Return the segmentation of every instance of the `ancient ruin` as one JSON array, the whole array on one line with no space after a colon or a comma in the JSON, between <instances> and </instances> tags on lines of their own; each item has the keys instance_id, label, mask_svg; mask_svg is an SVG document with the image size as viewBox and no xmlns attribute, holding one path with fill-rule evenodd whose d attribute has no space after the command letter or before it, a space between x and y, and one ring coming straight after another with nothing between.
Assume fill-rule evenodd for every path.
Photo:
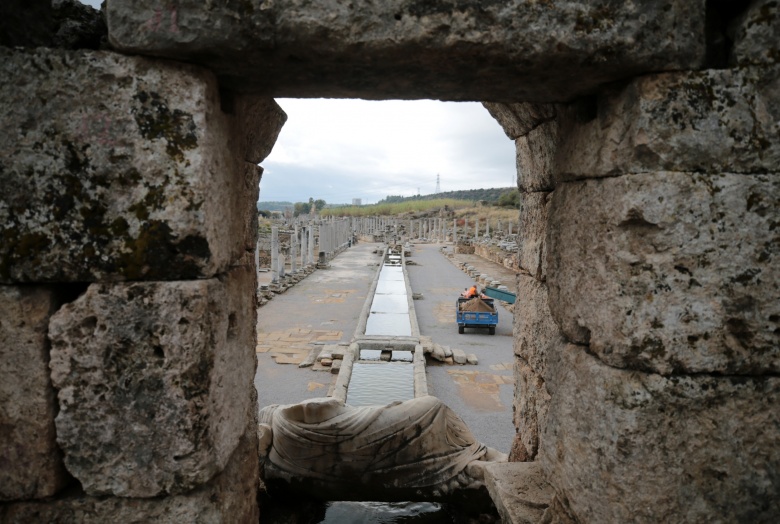
<instances>
[{"instance_id":1,"label":"ancient ruin","mask_svg":"<svg viewBox=\"0 0 780 524\"><path fill-rule=\"evenodd\" d=\"M703 0L437 2L108 0L100 14L65 0L4 4L0 28L0 346L0 522L258 522L260 479L254 370L255 297L257 230L255 206L262 167L287 116L273 97L351 97L482 101L516 146L521 208L516 239L519 293L515 309L515 437L509 463L485 471L485 484L504 518L560 522L771 522L780 516L780 228L780 11L777 0L734 2ZM522 493L545 493L551 488L549 502L524 509Z\"/></svg>"}]
</instances>

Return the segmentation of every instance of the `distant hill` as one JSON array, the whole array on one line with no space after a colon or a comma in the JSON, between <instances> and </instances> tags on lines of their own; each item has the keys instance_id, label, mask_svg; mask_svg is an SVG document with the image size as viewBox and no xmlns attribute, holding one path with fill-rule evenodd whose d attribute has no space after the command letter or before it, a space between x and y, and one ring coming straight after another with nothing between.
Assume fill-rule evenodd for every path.
<instances>
[{"instance_id":1,"label":"distant hill","mask_svg":"<svg viewBox=\"0 0 780 524\"><path fill-rule=\"evenodd\" d=\"M408 197L398 196L388 196L378 202L378 204L422 200L453 199L475 201L486 201L490 203L496 203L502 193L517 189L514 187L505 187L503 188L494 188L453 191Z\"/></svg>"},{"instance_id":2,"label":"distant hill","mask_svg":"<svg viewBox=\"0 0 780 524\"><path fill-rule=\"evenodd\" d=\"M293 202L277 201L261 201L257 203L257 210L276 211L283 211L288 208L293 208L294 206Z\"/></svg>"}]
</instances>

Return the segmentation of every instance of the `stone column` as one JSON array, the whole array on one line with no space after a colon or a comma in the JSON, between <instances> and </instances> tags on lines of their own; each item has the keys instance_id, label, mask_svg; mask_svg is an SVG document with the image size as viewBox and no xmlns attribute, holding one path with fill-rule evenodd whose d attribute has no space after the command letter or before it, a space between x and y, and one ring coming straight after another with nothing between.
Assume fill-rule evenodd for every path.
<instances>
[{"instance_id":1,"label":"stone column","mask_svg":"<svg viewBox=\"0 0 780 524\"><path fill-rule=\"evenodd\" d=\"M297 262L298 240L298 226L295 224L293 233L291 236L291 251L290 255L291 259L291 273L294 275L297 271Z\"/></svg>"},{"instance_id":2,"label":"stone column","mask_svg":"<svg viewBox=\"0 0 780 524\"><path fill-rule=\"evenodd\" d=\"M272 226L271 231L271 264L272 282L277 283L279 279L280 274L279 261L279 251L278 228L277 226Z\"/></svg>"},{"instance_id":3,"label":"stone column","mask_svg":"<svg viewBox=\"0 0 780 524\"><path fill-rule=\"evenodd\" d=\"M314 236L314 224L310 221L308 228L308 234L309 232L308 241L307 264L311 266L314 264L315 239Z\"/></svg>"}]
</instances>

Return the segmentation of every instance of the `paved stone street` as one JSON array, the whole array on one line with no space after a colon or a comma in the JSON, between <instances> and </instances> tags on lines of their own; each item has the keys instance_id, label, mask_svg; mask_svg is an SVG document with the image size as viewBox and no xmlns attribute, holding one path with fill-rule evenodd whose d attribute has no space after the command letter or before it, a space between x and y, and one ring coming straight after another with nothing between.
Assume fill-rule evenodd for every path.
<instances>
[{"instance_id":1,"label":"paved stone street","mask_svg":"<svg viewBox=\"0 0 780 524\"><path fill-rule=\"evenodd\" d=\"M258 310L258 368L255 381L261 406L298 402L304 399L325 396L337 376L324 367L299 368L298 364L313 350L327 344L348 343L352 338L372 280L377 270L380 257L372 252L381 245L361 243L337 256L328 269L318 270ZM427 376L429 392L439 397L462 417L480 441L507 453L514 434L512 423L512 315L503 308L499 310L499 324L494 337L485 331L469 330L463 335L458 335L454 310L455 297L472 281L441 253L438 244L422 244L414 246L411 258L416 264L407 266L412 290L424 297L414 302L422 336L429 336L433 342L476 354L480 361L477 366L444 365L428 358ZM485 264L485 270L499 276L499 265L480 259L469 263Z\"/></svg>"}]
</instances>

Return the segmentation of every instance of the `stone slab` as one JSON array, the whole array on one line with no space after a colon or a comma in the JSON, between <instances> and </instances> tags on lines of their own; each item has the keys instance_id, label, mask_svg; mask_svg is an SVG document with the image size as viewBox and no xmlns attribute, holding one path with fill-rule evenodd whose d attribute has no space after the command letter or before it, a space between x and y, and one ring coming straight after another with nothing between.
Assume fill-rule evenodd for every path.
<instances>
[{"instance_id":1,"label":"stone slab","mask_svg":"<svg viewBox=\"0 0 780 524\"><path fill-rule=\"evenodd\" d=\"M281 111L271 102L237 105L247 110L239 117L223 112L217 81L210 72L190 65L94 51L28 50L0 48L0 71L6 80L0 87L0 99L6 111L0 125L0 170L2 174L0 206L0 283L71 281L168 280L210 277L223 271L243 254L254 239L255 202L260 172L256 167L248 168L242 158L262 157L263 141L272 139L273 131L240 138L243 128L263 119L252 112L267 107L276 133Z\"/></svg>"},{"instance_id":2,"label":"stone slab","mask_svg":"<svg viewBox=\"0 0 780 524\"><path fill-rule=\"evenodd\" d=\"M463 350L456 348L452 348L452 355L453 359L456 364L465 365L467 362L467 358L466 354Z\"/></svg>"},{"instance_id":3,"label":"stone slab","mask_svg":"<svg viewBox=\"0 0 780 524\"><path fill-rule=\"evenodd\" d=\"M780 38L780 14L775 0L759 0L751 2L740 18L734 24L734 42L731 60L733 64L742 66L752 64L777 64L780 60Z\"/></svg>"},{"instance_id":4,"label":"stone slab","mask_svg":"<svg viewBox=\"0 0 780 524\"><path fill-rule=\"evenodd\" d=\"M555 185L554 176L554 160L557 150L559 139L559 125L556 119L542 123L524 136L517 138L516 143L516 164L518 176L518 187L521 192L552 191Z\"/></svg>"},{"instance_id":5,"label":"stone slab","mask_svg":"<svg viewBox=\"0 0 780 524\"><path fill-rule=\"evenodd\" d=\"M644 76L632 80L625 87L606 90L599 96L591 119L583 119L580 109L575 106L561 116L561 140L556 158L555 172L558 180L613 176L623 174L668 171L719 173L773 173L780 162L780 65L769 68L750 68L671 73Z\"/></svg>"},{"instance_id":6,"label":"stone slab","mask_svg":"<svg viewBox=\"0 0 780 524\"><path fill-rule=\"evenodd\" d=\"M714 175L675 173L654 173L564 184L555 190L552 202L548 257L549 271L549 305L554 319L571 341L589 343L590 350L610 365L663 373L696 373L759 374L780 372L780 234L777 229L780 200L780 178L776 175Z\"/></svg>"},{"instance_id":7,"label":"stone slab","mask_svg":"<svg viewBox=\"0 0 780 524\"><path fill-rule=\"evenodd\" d=\"M491 497L504 523L521 524L535 524L539 523L544 512L554 495L554 491L545 479L544 472L540 464L532 462L511 462L507 463L493 463L485 467L485 484Z\"/></svg>"},{"instance_id":8,"label":"stone slab","mask_svg":"<svg viewBox=\"0 0 780 524\"><path fill-rule=\"evenodd\" d=\"M521 450L518 456L524 461L534 461L539 453L540 434L546 423L551 395L543 377L532 369L525 360L516 356L514 368L514 380L515 384L513 410L513 420L520 442Z\"/></svg>"},{"instance_id":9,"label":"stone slab","mask_svg":"<svg viewBox=\"0 0 780 524\"><path fill-rule=\"evenodd\" d=\"M618 3L608 0L539 2L531 0L501 0L485 3L455 5L402 0L356 3L347 0L221 3L184 0L164 5L155 0L112 0L107 6L110 42L125 53L161 56L202 64L218 73L221 85L244 92L250 91L271 96L388 99L398 98L417 99L560 102L591 92L600 84L650 71L697 69L705 59L705 1L673 0Z\"/></svg>"},{"instance_id":10,"label":"stone slab","mask_svg":"<svg viewBox=\"0 0 780 524\"><path fill-rule=\"evenodd\" d=\"M617 369L604 364L578 346L568 345L560 353L560 360L550 367L549 380L554 390L546 425L541 436L541 461L550 482L580 522L771 522L780 512L780 480L776 473L780 467L780 410L780 378L696 375L671 377Z\"/></svg>"},{"instance_id":11,"label":"stone slab","mask_svg":"<svg viewBox=\"0 0 780 524\"><path fill-rule=\"evenodd\" d=\"M223 524L259 522L260 516L257 501L259 474L257 427L256 421L242 438L223 471L211 481L190 492L172 496L151 498L93 497L73 490L57 498L43 501L14 503L0 506L0 522L8 524L25 524L33 522L67 523L72 522L88 524L153 522L163 524L198 523Z\"/></svg>"},{"instance_id":12,"label":"stone slab","mask_svg":"<svg viewBox=\"0 0 780 524\"><path fill-rule=\"evenodd\" d=\"M514 313L513 333L514 341L514 353L525 361L537 375L544 377L546 371L547 355L561 344L564 340L563 333L554 320L550 311L547 284L522 274L517 276L517 292Z\"/></svg>"},{"instance_id":13,"label":"stone slab","mask_svg":"<svg viewBox=\"0 0 780 524\"><path fill-rule=\"evenodd\" d=\"M47 338L49 319L61 302L53 289L41 286L0 286L0 500L40 498L53 495L67 484L67 476L56 440L54 421L58 408L49 373L49 345Z\"/></svg>"},{"instance_id":14,"label":"stone slab","mask_svg":"<svg viewBox=\"0 0 780 524\"><path fill-rule=\"evenodd\" d=\"M536 192L532 193L520 193L520 208L519 227L517 241L520 267L539 280L545 280L547 271L547 242L546 238L548 227L548 218L552 192Z\"/></svg>"},{"instance_id":15,"label":"stone slab","mask_svg":"<svg viewBox=\"0 0 780 524\"><path fill-rule=\"evenodd\" d=\"M544 122L554 119L556 114L556 106L553 104L545 104L524 102L518 103L505 103L483 102L482 104L499 124L509 139L515 140L526 135L538 126Z\"/></svg>"},{"instance_id":16,"label":"stone slab","mask_svg":"<svg viewBox=\"0 0 780 524\"><path fill-rule=\"evenodd\" d=\"M57 437L68 471L81 482L86 494L131 497L149 497L186 492L208 481L224 467L245 428L245 418L250 406L256 360L254 349L256 314L253 306L254 270L250 267L237 267L219 278L196 281L94 284L80 298L57 311L50 323L52 381L58 390L59 412L56 419Z\"/></svg>"}]
</instances>

